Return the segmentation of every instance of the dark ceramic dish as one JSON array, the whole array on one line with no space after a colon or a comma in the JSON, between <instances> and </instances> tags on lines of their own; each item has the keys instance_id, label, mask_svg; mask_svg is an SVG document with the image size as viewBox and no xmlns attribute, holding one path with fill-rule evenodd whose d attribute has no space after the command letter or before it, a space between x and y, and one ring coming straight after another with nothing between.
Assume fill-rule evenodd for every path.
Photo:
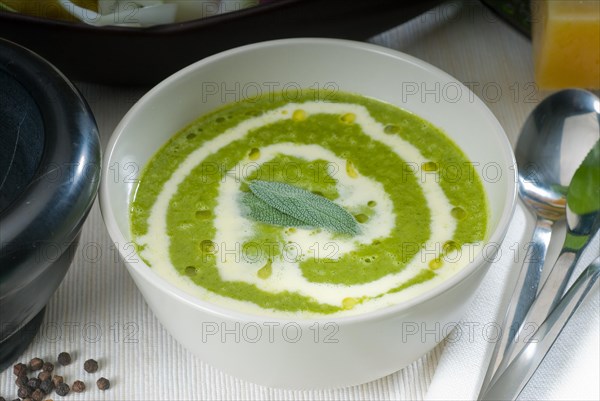
<instances>
[{"instance_id":1,"label":"dark ceramic dish","mask_svg":"<svg viewBox=\"0 0 600 401\"><path fill-rule=\"evenodd\" d=\"M238 46L268 40L293 37L326 37L362 40L408 21L442 2L437 0L274 0L257 6L201 19L146 28L108 27L96 27L79 23L64 22L0 11L0 36L17 42L35 51L53 63L72 78L115 84L155 84L180 69L204 57Z\"/></svg>"},{"instance_id":2,"label":"dark ceramic dish","mask_svg":"<svg viewBox=\"0 0 600 401\"><path fill-rule=\"evenodd\" d=\"M99 140L96 123L86 103L75 87L53 66L32 52L10 42L0 40L0 372L20 355L35 335L42 319L45 306L61 282L70 265L79 236L80 229L92 205L98 187L101 161Z\"/></svg>"}]
</instances>

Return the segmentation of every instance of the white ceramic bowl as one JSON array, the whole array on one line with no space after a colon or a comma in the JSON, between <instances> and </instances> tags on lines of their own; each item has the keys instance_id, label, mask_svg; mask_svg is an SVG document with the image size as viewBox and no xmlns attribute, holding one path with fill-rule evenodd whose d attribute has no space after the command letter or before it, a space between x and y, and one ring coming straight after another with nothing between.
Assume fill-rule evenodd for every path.
<instances>
[{"instance_id":1,"label":"white ceramic bowl","mask_svg":"<svg viewBox=\"0 0 600 401\"><path fill-rule=\"evenodd\" d=\"M445 73L411 56L370 44L332 39L289 39L260 43L230 50L202 60L180 71L159 84L134 105L115 130L107 149L100 197L102 212L111 237L119 248L129 271L150 307L167 330L189 350L205 361L235 376L264 385L288 388L334 388L364 383L399 370L432 348L449 333L453 324L459 321L504 236L514 208L516 183L515 161L510 145L501 126L485 105L462 84ZM287 90L292 98L295 89L319 87L355 92L391 103L417 114L443 129L465 152L483 178L489 201L490 216L487 255L476 255L471 263L455 275L432 290L406 302L365 314L351 317L296 321L255 316L223 308L195 298L168 283L137 258L131 245L128 209L135 178L156 150L171 136L199 116L224 104L271 90Z\"/></svg>"}]
</instances>

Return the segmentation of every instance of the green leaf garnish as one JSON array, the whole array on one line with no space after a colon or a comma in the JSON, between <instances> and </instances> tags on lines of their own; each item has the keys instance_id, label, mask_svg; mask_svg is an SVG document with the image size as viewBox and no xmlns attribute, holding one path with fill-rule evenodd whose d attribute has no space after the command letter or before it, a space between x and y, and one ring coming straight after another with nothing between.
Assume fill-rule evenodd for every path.
<instances>
[{"instance_id":1,"label":"green leaf garnish","mask_svg":"<svg viewBox=\"0 0 600 401\"><path fill-rule=\"evenodd\" d=\"M568 189L567 200L567 204L571 211L581 215L597 211L600 207L600 142L599 140L589 152L586 157L576 171L572 179Z\"/></svg>"},{"instance_id":2,"label":"green leaf garnish","mask_svg":"<svg viewBox=\"0 0 600 401\"><path fill-rule=\"evenodd\" d=\"M280 211L271 206L252 193L248 192L243 194L241 200L242 205L246 206L246 216L256 221L274 225L292 227L297 227L306 225L306 223Z\"/></svg>"},{"instance_id":3,"label":"green leaf garnish","mask_svg":"<svg viewBox=\"0 0 600 401\"><path fill-rule=\"evenodd\" d=\"M284 183L259 180L252 180L247 184L251 192L243 195L241 201L247 210L247 216L256 221L274 225L302 227L301 226L322 228L332 232L353 235L360 233L358 223L350 213L340 206L324 197L294 186Z\"/></svg>"}]
</instances>

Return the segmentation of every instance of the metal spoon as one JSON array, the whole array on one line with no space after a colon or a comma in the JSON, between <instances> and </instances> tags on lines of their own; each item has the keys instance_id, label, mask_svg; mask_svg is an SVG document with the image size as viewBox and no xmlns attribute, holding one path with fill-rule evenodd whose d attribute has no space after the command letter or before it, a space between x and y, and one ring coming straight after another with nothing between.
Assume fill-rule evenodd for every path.
<instances>
[{"instance_id":1,"label":"metal spoon","mask_svg":"<svg viewBox=\"0 0 600 401\"><path fill-rule=\"evenodd\" d=\"M598 277L600 276L600 257L598 257L584 270L576 281L542 324L536 331L523 349L519 352L514 360L491 385L479 400L515 400L528 382L571 317L583 301L599 287Z\"/></svg>"},{"instance_id":2,"label":"metal spoon","mask_svg":"<svg viewBox=\"0 0 600 401\"><path fill-rule=\"evenodd\" d=\"M539 327L561 299L570 277L580 257L590 242L595 236L600 228L600 141L596 143L574 175L567 196L567 221L568 229L563 247L556 261L524 319L527 324ZM516 341L511 343L491 382L508 366L519 352L528 344L524 341ZM515 338L519 338L519 332Z\"/></svg>"},{"instance_id":3,"label":"metal spoon","mask_svg":"<svg viewBox=\"0 0 600 401\"><path fill-rule=\"evenodd\" d=\"M502 326L502 334L493 351L492 358L482 385L482 392L486 388L519 329L527 312L536 296L553 226L555 222L564 218L567 188L575 172L590 149L598 139L599 134L598 121L600 114L600 103L599 98L587 91L573 89L560 91L546 98L535 108L526 121L521 131L515 152L519 173L519 198L537 217L528 254L520 271Z\"/></svg>"}]
</instances>

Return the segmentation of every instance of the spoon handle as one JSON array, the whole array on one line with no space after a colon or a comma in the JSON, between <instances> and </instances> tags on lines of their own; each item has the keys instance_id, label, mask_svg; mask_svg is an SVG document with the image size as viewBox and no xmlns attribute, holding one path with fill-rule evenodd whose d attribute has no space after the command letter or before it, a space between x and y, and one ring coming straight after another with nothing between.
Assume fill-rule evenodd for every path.
<instances>
[{"instance_id":1,"label":"spoon handle","mask_svg":"<svg viewBox=\"0 0 600 401\"><path fill-rule=\"evenodd\" d=\"M560 301L563 294L574 269L581 255L593 237L595 237L595 233L591 233L579 250L564 247L548 275L536 298L532 304L523 320L530 326L539 327L549 314ZM505 352L505 356L498 367L495 375L505 369L522 349L527 345L527 341L513 341ZM524 330L522 325L515 338L518 339L520 333Z\"/></svg>"},{"instance_id":2,"label":"spoon handle","mask_svg":"<svg viewBox=\"0 0 600 401\"><path fill-rule=\"evenodd\" d=\"M530 244L529 251L521 268L501 327L501 336L495 345L490 363L482 385L484 391L500 365L507 350L510 346L536 296L554 222L538 216Z\"/></svg>"},{"instance_id":3,"label":"spoon handle","mask_svg":"<svg viewBox=\"0 0 600 401\"><path fill-rule=\"evenodd\" d=\"M553 266L537 296L523 320L523 324L526 322L528 327L532 327L539 328L552 310L559 302L564 292L565 287L577 262L579 254L563 250ZM492 381L507 368L523 348L531 341L530 337L519 338L524 329L524 325L522 325L513 339L514 341L508 344L504 357L495 372Z\"/></svg>"},{"instance_id":4,"label":"spoon handle","mask_svg":"<svg viewBox=\"0 0 600 401\"><path fill-rule=\"evenodd\" d=\"M585 269L546 319L539 327L525 346L508 366L480 397L479 400L513 400L517 398L540 364L568 321L580 305L588 296L591 292L599 287L598 277L600 276L600 257L598 257Z\"/></svg>"}]
</instances>

